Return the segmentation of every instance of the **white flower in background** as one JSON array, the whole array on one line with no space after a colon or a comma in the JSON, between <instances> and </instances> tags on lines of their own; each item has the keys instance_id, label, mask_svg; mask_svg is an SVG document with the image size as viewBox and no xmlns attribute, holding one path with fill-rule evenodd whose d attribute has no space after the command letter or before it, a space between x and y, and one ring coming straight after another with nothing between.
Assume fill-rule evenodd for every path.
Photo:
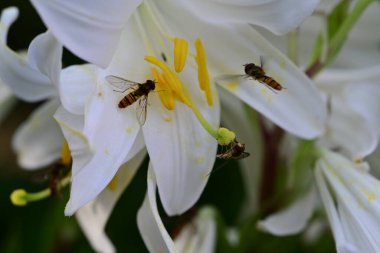
<instances>
[{"instance_id":1,"label":"white flower in background","mask_svg":"<svg viewBox=\"0 0 380 253\"><path fill-rule=\"evenodd\" d=\"M316 180L321 198L326 210L335 240L338 253L355 252L365 252L374 253L380 251L379 229L380 223L379 217L380 211L379 191L380 187L380 182L368 173L368 165L365 163L358 164L350 161L342 156L336 153L325 151L316 166L315 173Z\"/></svg>"},{"instance_id":2,"label":"white flower in background","mask_svg":"<svg viewBox=\"0 0 380 253\"><path fill-rule=\"evenodd\" d=\"M380 215L380 210L375 208L378 204L375 186L379 184L378 180L369 174L368 165L363 160L374 151L378 143L379 137L378 125L380 108L378 98L380 94L379 77L379 66L355 70L326 70L319 75L316 82L325 95L329 110L326 132L317 143L322 151L314 171L317 187L326 210L336 243L338 252L375 252L380 243L371 235L376 234L377 225L367 227L367 222ZM318 203L315 198L314 187L311 187L310 191L283 211L269 216L258 224L260 228L271 233L279 235L286 235L298 233L304 229ZM337 149L340 153L335 153L325 148ZM366 205L365 199L372 205ZM300 204L303 208L297 208Z\"/></svg>"},{"instance_id":3,"label":"white flower in background","mask_svg":"<svg viewBox=\"0 0 380 253\"><path fill-rule=\"evenodd\" d=\"M17 131L13 141L14 148L18 155L18 161L21 167L28 169L34 169L43 167L51 163L59 158L63 141L63 137L59 128L52 116L58 107L59 103L57 86L59 81L59 75L61 68L62 45L48 32L44 33L36 37L30 44L27 57L20 53L13 52L6 44L7 33L10 26L18 16L18 9L11 7L3 10L1 17L0 37L1 41L0 50L0 78L12 91L14 95L26 101L32 102L50 99L41 106L21 125Z\"/></svg>"},{"instance_id":4,"label":"white flower in background","mask_svg":"<svg viewBox=\"0 0 380 253\"><path fill-rule=\"evenodd\" d=\"M148 171L148 187L146 196L143 204L138 213L137 220L139 229L145 243L149 251L150 252L175 253L173 252L192 253L210 253L215 252L216 236L216 224L214 211L210 208L204 208L199 210L197 215L184 227L180 231L179 235L172 239L166 230L159 215L156 198L156 179L151 167Z\"/></svg>"}]
</instances>

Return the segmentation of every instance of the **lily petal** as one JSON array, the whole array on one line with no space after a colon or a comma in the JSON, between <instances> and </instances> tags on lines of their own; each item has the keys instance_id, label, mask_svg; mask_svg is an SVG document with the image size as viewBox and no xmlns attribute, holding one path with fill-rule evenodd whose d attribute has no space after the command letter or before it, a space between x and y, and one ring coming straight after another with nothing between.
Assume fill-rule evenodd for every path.
<instances>
[{"instance_id":1,"label":"lily petal","mask_svg":"<svg viewBox=\"0 0 380 253\"><path fill-rule=\"evenodd\" d=\"M17 100L13 95L11 91L7 86L3 84L1 80L0 81L0 125L3 120L8 114L11 110L15 104Z\"/></svg>"},{"instance_id":2,"label":"lily petal","mask_svg":"<svg viewBox=\"0 0 380 253\"><path fill-rule=\"evenodd\" d=\"M141 0L113 0L105 2L101 0L92 1L90 0L71 1L63 0L54 0L50 1L42 0L33 0L31 1L41 16L47 27L52 30L53 34L62 42L64 46L83 59L101 66L106 67L110 61L118 44L121 32L127 20L141 2Z\"/></svg>"},{"instance_id":3,"label":"lily petal","mask_svg":"<svg viewBox=\"0 0 380 253\"><path fill-rule=\"evenodd\" d=\"M306 228L307 224L313 213L317 201L316 196L316 191L313 186L308 193L304 196L293 203L285 209L277 213L271 215L263 220L258 222L258 228L262 230L278 236L291 235L296 234L302 231Z\"/></svg>"},{"instance_id":4,"label":"lily petal","mask_svg":"<svg viewBox=\"0 0 380 253\"><path fill-rule=\"evenodd\" d=\"M88 101L91 94L93 94L95 87L93 84L96 83L98 70L96 66L88 64L83 65L76 65L66 68L62 71L61 80L59 87L60 98L63 106L65 109L74 114L83 115L85 111L85 106Z\"/></svg>"},{"instance_id":5,"label":"lily petal","mask_svg":"<svg viewBox=\"0 0 380 253\"><path fill-rule=\"evenodd\" d=\"M165 211L170 215L180 214L184 212L189 208L197 201L205 186L208 180L208 175L214 164L217 146L216 140L203 128L191 109L183 104L178 102L172 111L166 110L162 105L157 96L152 96L146 123L143 128L143 132L146 144L151 161L157 180L159 192ZM214 86L213 88L214 102L213 106L208 106L205 98L196 84L196 73L185 70L181 75L189 89L195 104L198 106L203 115L207 120L215 129L219 124L220 110L216 91Z\"/></svg>"},{"instance_id":6,"label":"lily petal","mask_svg":"<svg viewBox=\"0 0 380 253\"><path fill-rule=\"evenodd\" d=\"M59 105L59 99L54 99L47 102L35 111L33 113L17 130L13 142L13 147L18 156L18 162L20 166L26 169L37 169L46 166L59 159L61 153L61 149L64 139L59 127L55 121L53 116Z\"/></svg>"},{"instance_id":7,"label":"lily petal","mask_svg":"<svg viewBox=\"0 0 380 253\"><path fill-rule=\"evenodd\" d=\"M380 249L380 242L377 233L380 221L378 218L380 211L380 205L378 197L380 193L379 190L380 182L369 174L366 170L362 170L361 164L354 163L339 154L325 150L321 158L317 163L315 173L319 190L329 218L337 245L338 252L347 252L340 249L340 247L350 247L355 244L356 250L352 252L378 252ZM336 201L331 200L333 195Z\"/></svg>"},{"instance_id":8,"label":"lily petal","mask_svg":"<svg viewBox=\"0 0 380 253\"><path fill-rule=\"evenodd\" d=\"M157 207L156 194L156 178L151 163L149 166L147 179L148 183L147 193L142 206L140 208L137 215L137 222L140 233L149 252L161 252L163 253L168 252L173 253L177 251L173 242L165 228L159 215Z\"/></svg>"},{"instance_id":9,"label":"lily petal","mask_svg":"<svg viewBox=\"0 0 380 253\"><path fill-rule=\"evenodd\" d=\"M181 29L172 28L174 34L182 34L187 37L200 37L204 43L205 50L208 57L208 64L211 74L219 84L264 115L276 124L300 138L311 139L319 136L323 133L327 114L322 97L309 78L284 55L276 49L249 25L227 26L219 26L215 24L206 23L196 19L191 13L187 12L176 2L175 3L165 0L165 9L160 5L155 5L164 16L168 24L176 23ZM271 60L264 67L268 76L272 77L286 88L276 94L262 84L252 80L237 78L234 82L223 80L217 76L236 75L244 75L244 64L251 63L260 64L260 56ZM181 15L181 19L176 18Z\"/></svg>"},{"instance_id":10,"label":"lily petal","mask_svg":"<svg viewBox=\"0 0 380 253\"><path fill-rule=\"evenodd\" d=\"M120 167L114 178L116 186L108 187L93 201L78 210L76 217L82 229L89 241L91 245L97 252L108 253L116 252L112 243L104 232L105 226L116 203L133 178L137 170L141 164L147 152L143 151L128 162Z\"/></svg>"},{"instance_id":11,"label":"lily petal","mask_svg":"<svg viewBox=\"0 0 380 253\"><path fill-rule=\"evenodd\" d=\"M55 95L57 91L53 84L57 84L59 76L59 72L61 67L61 62L62 47L49 32L44 33L36 37L32 42L30 46L27 60L21 55L11 50L6 44L6 40L9 27L14 22L18 15L18 10L13 7L3 10L1 17L0 36L0 76L5 85L11 88L14 94L24 100L29 101L38 101Z\"/></svg>"},{"instance_id":12,"label":"lily petal","mask_svg":"<svg viewBox=\"0 0 380 253\"><path fill-rule=\"evenodd\" d=\"M360 160L373 152L377 144L377 134L367 123L364 117L351 109L347 105L343 100L338 97L333 97L331 100L331 114L327 124L327 129L325 135L321 138L321 142L331 148L334 149L338 148L354 160Z\"/></svg>"},{"instance_id":13,"label":"lily petal","mask_svg":"<svg viewBox=\"0 0 380 253\"><path fill-rule=\"evenodd\" d=\"M82 167L78 167L73 164L73 177L70 198L65 210L65 215L71 215L79 208L97 196L106 186L111 180L119 168L124 162L134 143L138 134L140 127L136 119L134 108L121 109L117 108L117 100L113 91L104 82L98 83L93 95L92 95L86 110L83 133L89 141L94 153L89 162ZM112 127L108 124L112 121Z\"/></svg>"},{"instance_id":14,"label":"lily petal","mask_svg":"<svg viewBox=\"0 0 380 253\"><path fill-rule=\"evenodd\" d=\"M60 106L54 115L55 120L57 121L60 126L62 131L69 146L73 163L72 166L74 168L80 168L84 166L89 162L93 155L93 151L91 148L88 138L84 135L83 131L84 125L84 117L77 115L71 113L65 110L63 106Z\"/></svg>"},{"instance_id":15,"label":"lily petal","mask_svg":"<svg viewBox=\"0 0 380 253\"><path fill-rule=\"evenodd\" d=\"M209 22L222 23L231 22L248 23L264 27L276 34L284 34L296 28L306 17L310 16L319 3L319 0L310 0L301 2L296 0L242 0L238 1L228 0L197 0L193 1L183 1L191 11L200 18ZM289 6L294 6L297 5L297 8L292 8Z\"/></svg>"},{"instance_id":16,"label":"lily petal","mask_svg":"<svg viewBox=\"0 0 380 253\"><path fill-rule=\"evenodd\" d=\"M380 102L378 98L380 97L380 88L379 83L374 83L367 81L368 82L363 82L358 85L358 83L352 83L348 85L344 90L344 97L350 107L356 112L363 116L368 124L377 134L377 140L380 136L380 131L379 127L380 123L380 117L378 117L380 114ZM380 79L380 73L379 76Z\"/></svg>"}]
</instances>

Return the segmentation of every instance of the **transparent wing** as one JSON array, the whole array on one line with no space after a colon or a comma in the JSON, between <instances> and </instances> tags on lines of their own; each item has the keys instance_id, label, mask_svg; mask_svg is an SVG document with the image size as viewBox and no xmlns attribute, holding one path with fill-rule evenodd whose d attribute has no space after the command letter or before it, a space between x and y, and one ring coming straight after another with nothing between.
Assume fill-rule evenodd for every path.
<instances>
[{"instance_id":1,"label":"transparent wing","mask_svg":"<svg viewBox=\"0 0 380 253\"><path fill-rule=\"evenodd\" d=\"M244 159L245 158L249 156L251 154L247 152L243 152L243 153L239 155L240 156L233 158L236 160Z\"/></svg>"},{"instance_id":2,"label":"transparent wing","mask_svg":"<svg viewBox=\"0 0 380 253\"><path fill-rule=\"evenodd\" d=\"M115 91L122 92L124 92L130 89L136 90L139 86L140 84L136 82L125 79L112 75L108 75L107 77L106 75L106 79L112 86L112 87L116 89Z\"/></svg>"},{"instance_id":3,"label":"transparent wing","mask_svg":"<svg viewBox=\"0 0 380 253\"><path fill-rule=\"evenodd\" d=\"M136 116L138 121L141 127L142 126L143 126L146 120L147 111L147 107L148 97L149 96L145 95L140 98L140 99L136 109Z\"/></svg>"},{"instance_id":4,"label":"transparent wing","mask_svg":"<svg viewBox=\"0 0 380 253\"><path fill-rule=\"evenodd\" d=\"M219 81L236 81L234 82L241 80L241 79L246 77L246 75L236 74L231 74L227 75L220 75L216 77L215 76L215 80L218 82Z\"/></svg>"}]
</instances>

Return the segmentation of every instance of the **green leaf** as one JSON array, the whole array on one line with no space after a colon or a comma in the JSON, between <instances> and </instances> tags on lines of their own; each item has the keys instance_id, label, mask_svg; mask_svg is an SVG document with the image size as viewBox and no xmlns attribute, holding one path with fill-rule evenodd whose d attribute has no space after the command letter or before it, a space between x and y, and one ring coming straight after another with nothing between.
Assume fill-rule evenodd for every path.
<instances>
[{"instance_id":1,"label":"green leaf","mask_svg":"<svg viewBox=\"0 0 380 253\"><path fill-rule=\"evenodd\" d=\"M310 65L317 61L322 55L326 48L325 41L324 37L322 32L321 31L318 35L314 44L314 49L313 47L312 53L310 57L309 65Z\"/></svg>"}]
</instances>

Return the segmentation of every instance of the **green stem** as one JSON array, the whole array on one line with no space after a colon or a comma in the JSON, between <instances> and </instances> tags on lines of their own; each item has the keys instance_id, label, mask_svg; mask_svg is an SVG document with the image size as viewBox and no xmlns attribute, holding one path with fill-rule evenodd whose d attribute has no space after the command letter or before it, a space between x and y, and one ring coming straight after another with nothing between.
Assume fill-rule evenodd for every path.
<instances>
[{"instance_id":1,"label":"green stem","mask_svg":"<svg viewBox=\"0 0 380 253\"><path fill-rule=\"evenodd\" d=\"M370 4L375 0L359 0L352 10L351 12L344 21L339 29L332 39L330 43L329 50L325 65L327 66L328 65L334 60L336 56L339 52L342 46L345 41L348 34L352 28L364 11L365 11L369 4Z\"/></svg>"},{"instance_id":2,"label":"green stem","mask_svg":"<svg viewBox=\"0 0 380 253\"><path fill-rule=\"evenodd\" d=\"M219 135L218 136L218 131L213 128L204 117L197 106L196 107L195 103L192 103L192 107L191 108L193 112L205 130L212 136L216 139L218 139Z\"/></svg>"},{"instance_id":3,"label":"green stem","mask_svg":"<svg viewBox=\"0 0 380 253\"><path fill-rule=\"evenodd\" d=\"M350 14L345 19L340 27L331 40L329 46L327 56L325 61L321 62L321 56L319 56L315 62L305 71L309 77L313 77L319 73L322 69L331 64L338 54L345 41L348 34L354 25L362 14L366 9L374 0L358 0L356 4L353 8Z\"/></svg>"}]
</instances>

